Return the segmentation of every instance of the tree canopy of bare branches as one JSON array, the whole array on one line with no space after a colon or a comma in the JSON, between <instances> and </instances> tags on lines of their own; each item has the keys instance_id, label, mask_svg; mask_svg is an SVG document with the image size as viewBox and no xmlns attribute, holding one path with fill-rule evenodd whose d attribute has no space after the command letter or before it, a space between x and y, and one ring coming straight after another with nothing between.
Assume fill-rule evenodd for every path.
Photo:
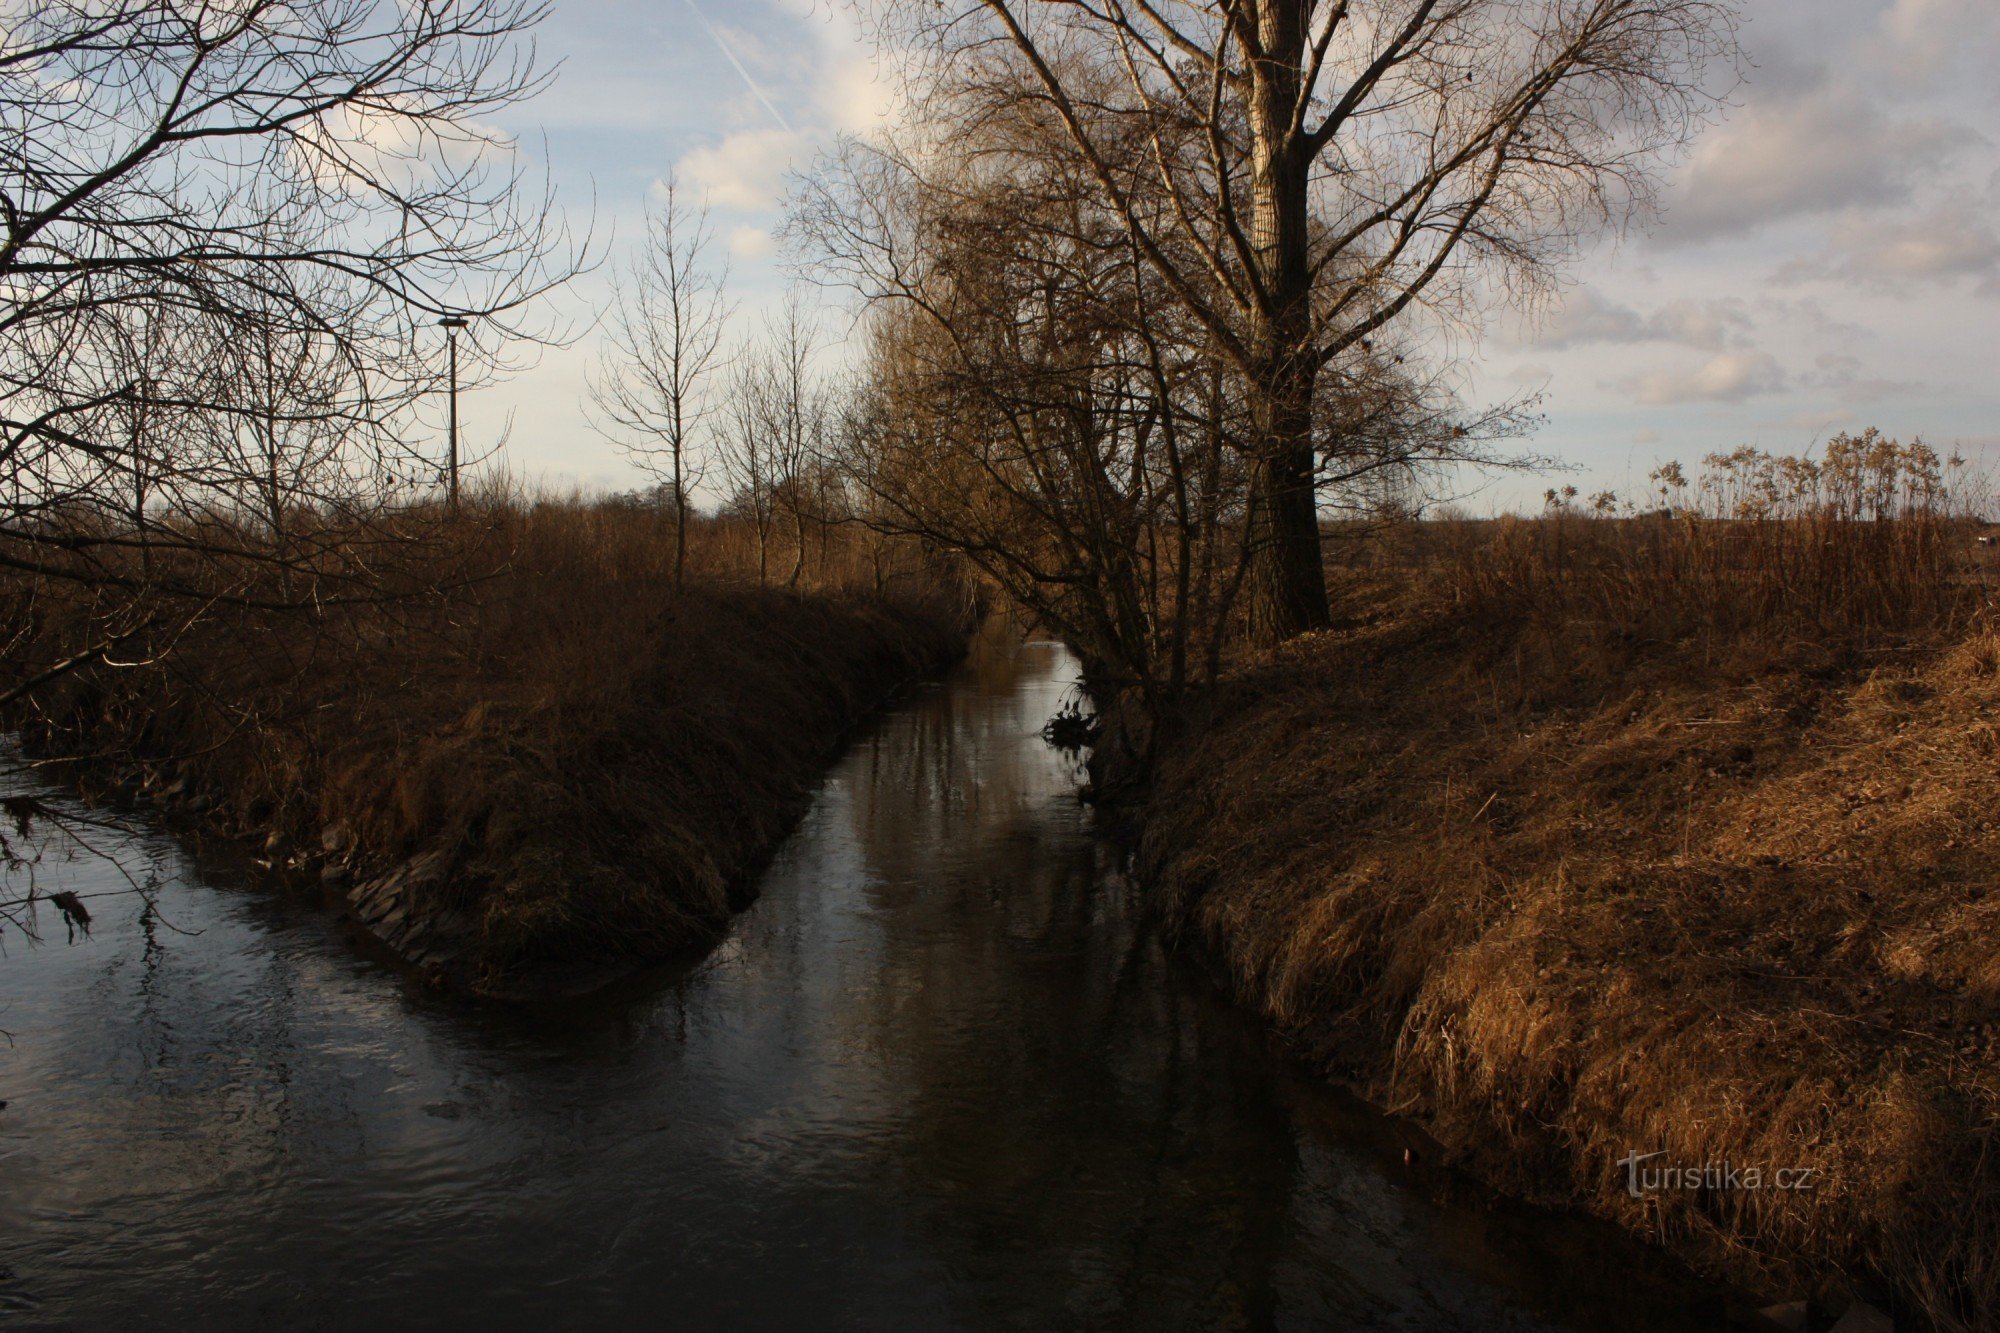
<instances>
[{"instance_id":1,"label":"tree canopy of bare branches","mask_svg":"<svg viewBox=\"0 0 2000 1333\"><path fill-rule=\"evenodd\" d=\"M789 519L795 541L795 558L786 583L795 587L806 567L809 525L826 519L820 460L825 456L830 394L814 368L821 337L816 313L802 289L795 286L766 321L759 336L742 351L728 386L730 402L718 443L720 469L730 492L725 505L751 520L757 543L760 580L768 579L771 538L780 519Z\"/></svg>"},{"instance_id":2,"label":"tree canopy of bare branches","mask_svg":"<svg viewBox=\"0 0 2000 1333\"><path fill-rule=\"evenodd\" d=\"M67 673L157 662L220 605L291 612L302 644L329 603L412 596L436 585L382 575L425 525L388 504L437 475L436 451L418 436L413 407L440 386L438 320L469 317L489 347L560 337L536 321L535 299L588 261L492 119L543 86L530 37L544 10L538 0L53 0L12 6L0 31L0 603L8 612L0 654L0 709L26 709ZM0 846L0 916L21 907L15 852Z\"/></svg>"},{"instance_id":3,"label":"tree canopy of bare branches","mask_svg":"<svg viewBox=\"0 0 2000 1333\"><path fill-rule=\"evenodd\" d=\"M476 315L498 335L543 336L524 322L530 301L571 271L578 258L544 191L529 188L506 140L489 128L491 116L541 87L527 34L543 12L533 0L333 0L300 6L265 0L219 5L194 0L63 0L19 9L0 36L0 511L11 568L89 578L106 573L78 553L195 541L147 515L245 508L280 525L286 505L355 504L385 479L424 472L406 409L436 384L433 323L443 314Z\"/></svg>"},{"instance_id":4,"label":"tree canopy of bare branches","mask_svg":"<svg viewBox=\"0 0 2000 1333\"><path fill-rule=\"evenodd\" d=\"M1389 333L1416 307L1452 313L1486 283L1530 290L1548 282L1587 234L1650 204L1658 166L1697 130L1711 104L1709 70L1732 55L1736 13L1727 0L954 0L896 0L875 12L884 35L909 59L916 117L929 124L927 149L949 150L961 136L1007 121L1065 141L1091 191L1147 266L1156 292L1188 317L1243 388L1251 531L1250 610L1260 638L1277 639L1325 623L1328 613L1319 542L1314 410L1320 373Z\"/></svg>"},{"instance_id":5,"label":"tree canopy of bare branches","mask_svg":"<svg viewBox=\"0 0 2000 1333\"><path fill-rule=\"evenodd\" d=\"M1172 299L1159 272L1102 197L1079 155L1043 122L996 116L945 146L851 145L800 200L794 226L827 268L869 298L867 385L835 439L848 490L864 523L958 551L1079 651L1094 682L1167 717L1188 687L1214 678L1254 564L1254 461L1240 443L1254 428L1255 399L1201 321ZM1334 501L1354 505L1460 464L1488 461L1491 441L1519 425L1513 406L1467 415L1437 373L1423 378L1385 343L1352 348L1315 379L1313 467Z\"/></svg>"}]
</instances>

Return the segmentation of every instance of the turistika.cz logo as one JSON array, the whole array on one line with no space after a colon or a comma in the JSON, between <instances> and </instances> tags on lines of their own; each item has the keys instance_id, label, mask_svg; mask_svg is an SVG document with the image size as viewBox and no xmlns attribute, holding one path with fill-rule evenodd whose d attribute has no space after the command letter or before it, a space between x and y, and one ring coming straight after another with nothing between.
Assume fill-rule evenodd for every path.
<instances>
[{"instance_id":1,"label":"turistika.cz logo","mask_svg":"<svg viewBox=\"0 0 2000 1333\"><path fill-rule=\"evenodd\" d=\"M1616 1161L1623 1170L1628 1194L1636 1200L1649 1194L1670 1191L1709 1191L1773 1189L1805 1192L1813 1189L1818 1168L1797 1166L1769 1170L1756 1166L1739 1166L1728 1161L1687 1165L1662 1162L1651 1167L1645 1164L1667 1156L1664 1150L1641 1154L1634 1150Z\"/></svg>"}]
</instances>

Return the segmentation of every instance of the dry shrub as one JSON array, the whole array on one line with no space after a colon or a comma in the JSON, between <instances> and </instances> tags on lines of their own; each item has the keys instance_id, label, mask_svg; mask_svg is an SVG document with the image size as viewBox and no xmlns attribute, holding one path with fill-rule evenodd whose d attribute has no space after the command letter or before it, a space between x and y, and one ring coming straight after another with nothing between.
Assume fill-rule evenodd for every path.
<instances>
[{"instance_id":1,"label":"dry shrub","mask_svg":"<svg viewBox=\"0 0 2000 1333\"><path fill-rule=\"evenodd\" d=\"M1946 1328L1990 1327L2000 1316L2000 1155L1988 1150L2000 1113L2000 813L2000 676L1972 536L1958 516L1919 508L1890 515L1596 519L1572 513L1435 535L1417 568L1345 572L1352 629L1310 638L1238 671L1186 724L1186 743L1162 761L1141 853L1173 924L1220 962L1238 993L1271 1014L1307 1054L1393 1108L1419 1115L1459 1161L1521 1194L1601 1211L1735 1275L1777 1287L1882 1280L1915 1312ZM1617 1161L1631 1151L1666 1153L1655 1162L1814 1167L1816 1189L1667 1191L1633 1201Z\"/></svg>"}]
</instances>

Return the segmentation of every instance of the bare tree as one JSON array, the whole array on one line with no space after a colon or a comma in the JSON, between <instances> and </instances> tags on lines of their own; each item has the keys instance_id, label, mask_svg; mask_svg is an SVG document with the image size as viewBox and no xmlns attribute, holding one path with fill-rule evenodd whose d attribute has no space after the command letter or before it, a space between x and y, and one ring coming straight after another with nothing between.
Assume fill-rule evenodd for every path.
<instances>
[{"instance_id":1,"label":"bare tree","mask_svg":"<svg viewBox=\"0 0 2000 1333\"><path fill-rule=\"evenodd\" d=\"M1733 0L1158 0L1080 5L1048 0L900 0L881 11L893 35L918 53L915 107L940 142L1001 118L1047 120L1068 139L1102 202L1156 274L1163 293L1196 322L1244 386L1252 536L1250 612L1260 638L1277 639L1324 623L1328 615L1318 520L1314 406L1319 373L1421 304L1449 311L1494 276L1518 289L1544 283L1586 233L1649 203L1656 165L1694 132L1709 104L1704 71L1733 48Z\"/></svg>"},{"instance_id":2,"label":"bare tree","mask_svg":"<svg viewBox=\"0 0 2000 1333\"><path fill-rule=\"evenodd\" d=\"M827 433L829 400L813 369L819 334L816 315L802 287L788 289L781 309L766 320L758 341L743 353L730 387L731 398L719 451L733 506L753 520L758 540L760 580L767 579L770 536L780 516L790 521L795 542L795 558L786 583L795 587L804 573L811 524L819 511L820 481L815 462Z\"/></svg>"},{"instance_id":3,"label":"bare tree","mask_svg":"<svg viewBox=\"0 0 2000 1333\"><path fill-rule=\"evenodd\" d=\"M869 390L843 439L842 462L872 527L957 551L1079 651L1093 685L1166 719L1189 687L1215 678L1225 643L1242 632L1237 611L1254 564L1254 453L1256 396L1197 317L1173 299L1164 279L1097 186L1091 168L1033 98L1012 101L971 131L849 145L798 200L793 228L834 274L871 302ZM1513 405L1467 415L1437 373L1421 380L1385 339L1341 356L1315 380L1313 469L1335 499L1352 500L1394 474L1426 483L1461 465L1496 463L1490 444L1519 425ZM1133 204L1165 216L1173 201L1158 189Z\"/></svg>"},{"instance_id":4,"label":"bare tree","mask_svg":"<svg viewBox=\"0 0 2000 1333\"><path fill-rule=\"evenodd\" d=\"M791 519L796 547L794 563L786 581L796 587L805 569L808 525L817 511L814 459L817 444L823 438L826 407L824 393L812 369L819 336L817 317L802 287L795 285L788 290L781 310L767 327L759 399L775 465L773 475L778 505Z\"/></svg>"},{"instance_id":5,"label":"bare tree","mask_svg":"<svg viewBox=\"0 0 2000 1333\"><path fill-rule=\"evenodd\" d=\"M543 337L524 321L530 300L570 273L575 257L545 193L526 190L507 141L489 128L491 115L542 86L524 37L543 12L532 0L335 0L303 7L263 0L219 7L196 0L60 0L22 11L0 38L0 469L9 483L0 499L0 562L24 572L88 580L120 577L103 559L138 544L203 549L186 525L101 526L85 515L165 507L194 512L242 502L267 512L276 433L266 428L259 449L193 446L308 415L339 440L342 466L315 470L316 501L352 509L367 497L334 481L372 471L418 471L409 407L436 384L431 323L444 314L479 314L496 336ZM132 350L170 333L174 357L142 371Z\"/></svg>"},{"instance_id":6,"label":"bare tree","mask_svg":"<svg viewBox=\"0 0 2000 1333\"><path fill-rule=\"evenodd\" d=\"M776 519L778 462L773 437L767 429L762 397L768 382L757 357L741 357L729 377L722 425L716 440L717 459L728 491L723 510L750 521L756 546L759 583L768 583L770 542Z\"/></svg>"},{"instance_id":7,"label":"bare tree","mask_svg":"<svg viewBox=\"0 0 2000 1333\"><path fill-rule=\"evenodd\" d=\"M682 584L686 558L688 492L701 481L704 460L700 444L712 409L708 392L711 378L725 363L721 342L733 307L726 296L727 270L710 268L706 259L712 238L706 207L690 210L683 205L675 179L668 177L660 204L649 212L644 248L630 263L614 298L602 361L590 384L591 398L614 435L638 464L670 489L676 520L675 583Z\"/></svg>"}]
</instances>

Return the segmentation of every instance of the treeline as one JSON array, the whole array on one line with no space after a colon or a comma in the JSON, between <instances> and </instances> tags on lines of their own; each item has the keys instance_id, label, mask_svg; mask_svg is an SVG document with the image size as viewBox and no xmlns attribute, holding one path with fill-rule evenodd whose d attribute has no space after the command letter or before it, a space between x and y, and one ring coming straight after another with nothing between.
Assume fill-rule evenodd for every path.
<instances>
[{"instance_id":1,"label":"treeline","mask_svg":"<svg viewBox=\"0 0 2000 1333\"><path fill-rule=\"evenodd\" d=\"M1097 12L1011 0L942 7L883 2L868 14L899 81L901 114L818 165L796 195L788 235L803 266L857 299L860 337L837 374L826 368L832 324L797 296L743 338L701 214L670 187L619 281L591 394L597 421L653 473L675 515L676 578L685 577L695 495L710 492L755 535L759 579L796 585L835 529L852 526L953 554L1075 646L1099 684L1164 717L1242 640L1268 644L1329 623L1320 524L1329 514L1399 505L1522 431L1527 404L1463 405L1440 338L1498 293L1544 291L1591 228L1644 212L1656 170L1712 107L1706 73L1731 54L1731 13L1713 0L1564 4L1485 0L1317 8L1303 0ZM163 596L243 598L223 577L254 549L228 535L255 529L288 604L368 596L372 568L317 545L334 528L347 552L402 540L413 501L458 489L459 440L434 446L437 407L504 367L503 347L556 336L535 323L536 298L590 262L492 123L543 86L526 39L543 11L525 0L340 0L229 11L163 0L108 11L39 10L5 35L0 104L18 127L5 247L4 526L13 568L129 595L128 621L147 620ZM173 569L179 585L134 589L124 550ZM207 584L168 552L209 560Z\"/></svg>"}]
</instances>

